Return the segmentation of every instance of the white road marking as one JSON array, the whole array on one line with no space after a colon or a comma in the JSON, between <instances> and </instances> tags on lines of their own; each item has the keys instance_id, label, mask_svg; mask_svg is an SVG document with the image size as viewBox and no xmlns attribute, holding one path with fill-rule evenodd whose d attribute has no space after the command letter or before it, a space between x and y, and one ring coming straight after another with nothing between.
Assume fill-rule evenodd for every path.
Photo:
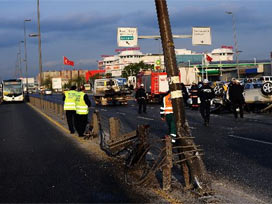
<instances>
[{"instance_id":1,"label":"white road marking","mask_svg":"<svg viewBox=\"0 0 272 204\"><path fill-rule=\"evenodd\" d=\"M265 144L272 145L272 143L270 142L268 142L260 140L253 139L249 138L242 137L233 135L228 135L228 137L230 137L240 139L249 141L254 142Z\"/></svg>"},{"instance_id":2,"label":"white road marking","mask_svg":"<svg viewBox=\"0 0 272 204\"><path fill-rule=\"evenodd\" d=\"M155 119L149 118L138 116L137 118L148 120L153 120Z\"/></svg>"},{"instance_id":3,"label":"white road marking","mask_svg":"<svg viewBox=\"0 0 272 204\"><path fill-rule=\"evenodd\" d=\"M115 112L118 114L122 115L126 115L126 113L120 112Z\"/></svg>"},{"instance_id":4,"label":"white road marking","mask_svg":"<svg viewBox=\"0 0 272 204\"><path fill-rule=\"evenodd\" d=\"M105 109L99 109L102 111L107 112L107 110Z\"/></svg>"}]
</instances>

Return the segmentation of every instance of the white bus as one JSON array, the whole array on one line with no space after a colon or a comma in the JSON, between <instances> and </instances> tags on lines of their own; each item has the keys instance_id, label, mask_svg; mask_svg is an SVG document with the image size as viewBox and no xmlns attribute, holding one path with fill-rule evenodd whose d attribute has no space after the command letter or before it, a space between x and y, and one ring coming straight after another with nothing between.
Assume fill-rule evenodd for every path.
<instances>
[{"instance_id":1,"label":"white bus","mask_svg":"<svg viewBox=\"0 0 272 204\"><path fill-rule=\"evenodd\" d=\"M3 101L10 102L14 101L23 102L24 100L23 88L23 84L22 80L18 79L11 79L9 80L3 80L2 85L2 89Z\"/></svg>"}]
</instances>

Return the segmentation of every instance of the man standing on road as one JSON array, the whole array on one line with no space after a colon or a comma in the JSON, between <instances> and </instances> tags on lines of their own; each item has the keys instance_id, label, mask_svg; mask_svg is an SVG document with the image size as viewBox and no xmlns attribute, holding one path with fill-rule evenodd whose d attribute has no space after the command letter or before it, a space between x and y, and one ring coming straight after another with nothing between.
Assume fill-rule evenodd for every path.
<instances>
[{"instance_id":1,"label":"man standing on road","mask_svg":"<svg viewBox=\"0 0 272 204\"><path fill-rule=\"evenodd\" d=\"M187 101L189 97L187 89L185 85L183 84L185 83L181 83L181 85L182 89L181 87L183 97L184 105L187 106L188 105Z\"/></svg>"},{"instance_id":2,"label":"man standing on road","mask_svg":"<svg viewBox=\"0 0 272 204\"><path fill-rule=\"evenodd\" d=\"M172 103L171 98L171 94L169 90L168 93L163 99L163 103L161 108L160 109L160 113L161 119L167 123L168 127L168 135L170 135L172 140L172 143L174 143L176 142L175 137L176 139L176 126L173 111Z\"/></svg>"},{"instance_id":3,"label":"man standing on road","mask_svg":"<svg viewBox=\"0 0 272 204\"><path fill-rule=\"evenodd\" d=\"M69 129L71 134L74 134L75 130L75 122L76 110L76 106L75 102L77 94L76 87L77 86L72 86L69 91L65 91L63 96L64 106L64 111L66 112L66 116Z\"/></svg>"},{"instance_id":4,"label":"man standing on road","mask_svg":"<svg viewBox=\"0 0 272 204\"><path fill-rule=\"evenodd\" d=\"M204 125L207 126L209 125L210 117L210 109L211 101L215 96L213 89L210 87L209 83L210 82L206 79L203 80L203 84L202 86L199 90L199 95L201 103L200 106L200 111L201 115L204 120Z\"/></svg>"},{"instance_id":5,"label":"man standing on road","mask_svg":"<svg viewBox=\"0 0 272 204\"><path fill-rule=\"evenodd\" d=\"M89 107L91 106L91 102L88 97L88 95L84 93L84 89L85 90L84 86L80 86L80 88L76 98L76 115L75 126L78 133L79 137L83 137L84 135L84 134L88 120Z\"/></svg>"},{"instance_id":6,"label":"man standing on road","mask_svg":"<svg viewBox=\"0 0 272 204\"><path fill-rule=\"evenodd\" d=\"M141 84L139 89L136 92L135 98L137 101L139 106L138 109L138 113L141 114L143 108L143 113L146 113L146 102L147 98L146 93L144 88L144 84Z\"/></svg>"},{"instance_id":7,"label":"man standing on road","mask_svg":"<svg viewBox=\"0 0 272 204\"><path fill-rule=\"evenodd\" d=\"M198 109L199 105L198 100L198 89L199 89L197 84L194 82L193 81L190 91L190 97L192 101L191 109L192 108L194 110Z\"/></svg>"},{"instance_id":8,"label":"man standing on road","mask_svg":"<svg viewBox=\"0 0 272 204\"><path fill-rule=\"evenodd\" d=\"M242 85L240 85L240 81L236 79L234 83L229 88L229 98L231 102L235 118L238 118L238 114L237 111L241 112L240 113L240 118L243 118L243 113L244 97L243 95L244 89Z\"/></svg>"}]
</instances>

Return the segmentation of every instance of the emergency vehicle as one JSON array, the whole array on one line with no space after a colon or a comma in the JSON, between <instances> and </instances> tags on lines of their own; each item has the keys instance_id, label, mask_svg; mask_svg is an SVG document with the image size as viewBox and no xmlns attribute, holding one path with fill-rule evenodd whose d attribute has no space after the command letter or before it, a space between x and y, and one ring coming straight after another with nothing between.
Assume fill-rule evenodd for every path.
<instances>
[{"instance_id":1,"label":"emergency vehicle","mask_svg":"<svg viewBox=\"0 0 272 204\"><path fill-rule=\"evenodd\" d=\"M162 102L163 97L166 95L169 89L167 74L166 72L162 72L142 71L144 72L140 72L137 76L137 88L139 88L140 84L144 84L145 92L146 90L147 98L149 103L158 103ZM187 93L188 91L188 86L189 88L192 83L197 83L197 79L195 78L195 74L189 77L185 77L183 76L184 74L182 69L180 67L179 72L180 70L179 74L180 82L184 84L187 89Z\"/></svg>"},{"instance_id":2,"label":"emergency vehicle","mask_svg":"<svg viewBox=\"0 0 272 204\"><path fill-rule=\"evenodd\" d=\"M140 72L137 76L137 87L140 87L140 84L144 84L144 87L147 95L147 99L149 103L154 103L161 102L163 97L165 96L169 89L169 87L167 77L167 73L165 72L159 72L143 71L145 72Z\"/></svg>"}]
</instances>

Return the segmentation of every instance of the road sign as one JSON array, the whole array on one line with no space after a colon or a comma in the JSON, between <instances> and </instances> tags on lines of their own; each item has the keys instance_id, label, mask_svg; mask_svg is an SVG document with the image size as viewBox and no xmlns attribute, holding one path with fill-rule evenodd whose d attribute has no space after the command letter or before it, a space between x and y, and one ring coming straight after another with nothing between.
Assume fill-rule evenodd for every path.
<instances>
[{"instance_id":1,"label":"road sign","mask_svg":"<svg viewBox=\"0 0 272 204\"><path fill-rule=\"evenodd\" d=\"M129 27L119 27L117 30L117 39L118 47L137 47L138 45L138 33L137 28Z\"/></svg>"},{"instance_id":2,"label":"road sign","mask_svg":"<svg viewBox=\"0 0 272 204\"><path fill-rule=\"evenodd\" d=\"M195 45L211 45L211 28L209 27L193 27L192 30L192 44Z\"/></svg>"}]
</instances>

